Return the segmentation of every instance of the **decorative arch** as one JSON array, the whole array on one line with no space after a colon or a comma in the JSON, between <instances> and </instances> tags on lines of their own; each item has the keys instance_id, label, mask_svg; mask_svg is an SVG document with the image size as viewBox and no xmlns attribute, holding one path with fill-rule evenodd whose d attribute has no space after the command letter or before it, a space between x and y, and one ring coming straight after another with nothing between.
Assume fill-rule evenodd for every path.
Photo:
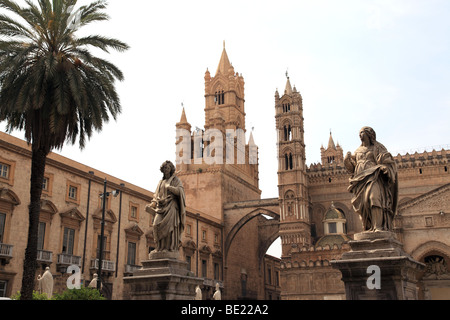
<instances>
[{"instance_id":1,"label":"decorative arch","mask_svg":"<svg viewBox=\"0 0 450 320\"><path fill-rule=\"evenodd\" d=\"M277 221L280 219L280 215L270 210L264 209L256 209L242 217L233 227L227 235L224 245L224 251L225 263L227 264L228 251L235 237L242 228L249 222L255 218L261 215L265 215L270 217ZM277 239L279 235L276 232L276 236L271 243ZM270 246L270 243L267 248L267 250Z\"/></svg>"},{"instance_id":2,"label":"decorative arch","mask_svg":"<svg viewBox=\"0 0 450 320\"><path fill-rule=\"evenodd\" d=\"M449 257L450 259L450 246L438 241L430 241L420 245L412 251L411 255L415 260L419 261L423 260L426 256L433 252L438 252L445 256Z\"/></svg>"},{"instance_id":3,"label":"decorative arch","mask_svg":"<svg viewBox=\"0 0 450 320\"><path fill-rule=\"evenodd\" d=\"M11 209L16 206L20 205L21 203L20 199L19 198L15 192L8 188L1 188L0 191L0 201L3 202L7 203L11 205Z\"/></svg>"},{"instance_id":4,"label":"decorative arch","mask_svg":"<svg viewBox=\"0 0 450 320\"><path fill-rule=\"evenodd\" d=\"M40 219L41 220L45 222L49 222L49 224L52 220L54 215L58 213L58 210L56 206L51 201L47 200L41 200L41 204Z\"/></svg>"}]
</instances>

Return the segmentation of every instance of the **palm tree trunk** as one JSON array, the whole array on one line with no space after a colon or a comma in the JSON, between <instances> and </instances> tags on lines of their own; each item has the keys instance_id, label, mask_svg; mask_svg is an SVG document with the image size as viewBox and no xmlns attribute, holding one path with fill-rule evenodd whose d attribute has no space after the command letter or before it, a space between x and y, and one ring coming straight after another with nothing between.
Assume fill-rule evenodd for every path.
<instances>
[{"instance_id":1,"label":"palm tree trunk","mask_svg":"<svg viewBox=\"0 0 450 320\"><path fill-rule=\"evenodd\" d=\"M42 187L44 178L46 160L48 153L41 148L37 149L33 148L32 153L32 162L30 195L29 216L29 221L28 240L24 262L21 295L21 300L32 300L32 296L35 285L35 277L37 266L37 249L38 235L39 219L41 204Z\"/></svg>"}]
</instances>

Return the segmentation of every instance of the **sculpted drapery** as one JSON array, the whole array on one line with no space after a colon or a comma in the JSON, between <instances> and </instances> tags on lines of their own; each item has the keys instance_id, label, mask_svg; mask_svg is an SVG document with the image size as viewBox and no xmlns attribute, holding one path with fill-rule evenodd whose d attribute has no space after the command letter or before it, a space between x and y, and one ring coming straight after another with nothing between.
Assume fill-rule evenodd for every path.
<instances>
[{"instance_id":1,"label":"sculpted drapery","mask_svg":"<svg viewBox=\"0 0 450 320\"><path fill-rule=\"evenodd\" d=\"M393 231L393 220L397 210L398 196L398 179L397 168L395 160L383 145L376 140L376 133L371 127L365 127L360 130L361 145L354 154L348 153L344 161L345 166L349 173L353 174L350 180L350 185L348 189L353 194L352 201L353 208L360 216L362 220L364 231Z\"/></svg>"},{"instance_id":2,"label":"sculpted drapery","mask_svg":"<svg viewBox=\"0 0 450 320\"><path fill-rule=\"evenodd\" d=\"M181 180L175 174L175 167L170 161L166 161L160 168L164 175L163 179L159 182L155 192L153 201L147 206L146 211L154 214L153 227L153 233L156 246L155 252L177 252L180 244L182 235L184 230L186 213L185 194Z\"/></svg>"}]
</instances>

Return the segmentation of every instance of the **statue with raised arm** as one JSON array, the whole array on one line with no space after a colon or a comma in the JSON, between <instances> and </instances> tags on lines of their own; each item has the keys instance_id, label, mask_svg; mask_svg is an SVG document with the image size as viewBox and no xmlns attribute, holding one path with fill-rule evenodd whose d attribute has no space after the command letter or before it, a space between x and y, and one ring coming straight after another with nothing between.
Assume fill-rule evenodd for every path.
<instances>
[{"instance_id":1,"label":"statue with raised arm","mask_svg":"<svg viewBox=\"0 0 450 320\"><path fill-rule=\"evenodd\" d=\"M52 299L53 289L53 277L50 271L50 267L46 267L46 270L42 276L38 275L39 291L46 294L48 299Z\"/></svg>"},{"instance_id":2,"label":"statue with raised arm","mask_svg":"<svg viewBox=\"0 0 450 320\"><path fill-rule=\"evenodd\" d=\"M376 140L376 133L371 127L365 127L360 130L359 134L362 144L353 155L349 152L344 159L344 164L347 170L352 176L350 179L350 185L348 189L353 195L351 202L355 211L360 215L363 225L364 231L393 231L393 220L397 210L398 198L398 175L395 160L383 145Z\"/></svg>"},{"instance_id":3,"label":"statue with raised arm","mask_svg":"<svg viewBox=\"0 0 450 320\"><path fill-rule=\"evenodd\" d=\"M175 174L175 167L172 162L167 161L162 164L160 169L163 174L163 179L159 182L154 194L154 198L150 204L146 206L146 211L153 215L153 233L156 246L156 249L150 253L150 257L153 253L164 252L174 252L178 253L179 247L184 229L186 213L185 198L185 192L181 180Z\"/></svg>"}]
</instances>

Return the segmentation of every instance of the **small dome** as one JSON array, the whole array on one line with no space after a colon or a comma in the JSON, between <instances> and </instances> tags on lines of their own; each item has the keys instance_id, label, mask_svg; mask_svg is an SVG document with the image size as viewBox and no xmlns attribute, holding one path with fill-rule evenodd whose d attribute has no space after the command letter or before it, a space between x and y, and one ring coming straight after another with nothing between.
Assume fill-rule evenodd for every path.
<instances>
[{"instance_id":1,"label":"small dome","mask_svg":"<svg viewBox=\"0 0 450 320\"><path fill-rule=\"evenodd\" d=\"M326 220L344 220L346 219L343 213L337 209L336 208L333 203L330 208L325 214L324 218L324 222Z\"/></svg>"}]
</instances>

